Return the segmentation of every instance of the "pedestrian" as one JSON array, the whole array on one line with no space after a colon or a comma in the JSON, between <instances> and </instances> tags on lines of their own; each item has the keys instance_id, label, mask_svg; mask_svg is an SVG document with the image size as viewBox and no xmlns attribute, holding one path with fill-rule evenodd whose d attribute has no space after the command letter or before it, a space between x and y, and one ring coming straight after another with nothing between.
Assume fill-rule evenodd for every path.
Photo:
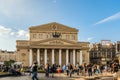
<instances>
[{"instance_id":1,"label":"pedestrian","mask_svg":"<svg viewBox=\"0 0 120 80\"><path fill-rule=\"evenodd\" d=\"M66 69L67 76L69 76L69 68L68 70L69 66L67 64Z\"/></svg>"},{"instance_id":2,"label":"pedestrian","mask_svg":"<svg viewBox=\"0 0 120 80\"><path fill-rule=\"evenodd\" d=\"M38 69L37 63L34 63L33 68L33 73L32 80L36 79L37 80L38 80L37 75L37 67Z\"/></svg>"},{"instance_id":3,"label":"pedestrian","mask_svg":"<svg viewBox=\"0 0 120 80\"><path fill-rule=\"evenodd\" d=\"M55 70L55 66L54 63L51 67L51 70L52 76L51 76L53 79L55 71L54 68Z\"/></svg>"},{"instance_id":4,"label":"pedestrian","mask_svg":"<svg viewBox=\"0 0 120 80\"><path fill-rule=\"evenodd\" d=\"M30 77L33 72L33 69L34 63L29 69L29 75Z\"/></svg>"},{"instance_id":5,"label":"pedestrian","mask_svg":"<svg viewBox=\"0 0 120 80\"><path fill-rule=\"evenodd\" d=\"M101 63L100 66L100 71L101 75L104 69L104 67Z\"/></svg>"},{"instance_id":6,"label":"pedestrian","mask_svg":"<svg viewBox=\"0 0 120 80\"><path fill-rule=\"evenodd\" d=\"M70 77L72 77L73 68L72 63L71 65L70 63L69 70Z\"/></svg>"},{"instance_id":7,"label":"pedestrian","mask_svg":"<svg viewBox=\"0 0 120 80\"><path fill-rule=\"evenodd\" d=\"M66 65L64 64L62 68L62 69L63 74L66 70Z\"/></svg>"},{"instance_id":8,"label":"pedestrian","mask_svg":"<svg viewBox=\"0 0 120 80\"><path fill-rule=\"evenodd\" d=\"M48 77L49 77L49 65L50 64L46 63L45 68L45 76Z\"/></svg>"},{"instance_id":9,"label":"pedestrian","mask_svg":"<svg viewBox=\"0 0 120 80\"><path fill-rule=\"evenodd\" d=\"M116 71L113 75L114 79L115 80L117 80L118 76L118 75Z\"/></svg>"},{"instance_id":10,"label":"pedestrian","mask_svg":"<svg viewBox=\"0 0 120 80\"><path fill-rule=\"evenodd\" d=\"M76 67L77 71L77 75L79 75L80 69L79 68L79 64L77 64Z\"/></svg>"},{"instance_id":11,"label":"pedestrian","mask_svg":"<svg viewBox=\"0 0 120 80\"><path fill-rule=\"evenodd\" d=\"M88 73L89 77L92 76L92 65L90 63L87 67L88 69Z\"/></svg>"}]
</instances>

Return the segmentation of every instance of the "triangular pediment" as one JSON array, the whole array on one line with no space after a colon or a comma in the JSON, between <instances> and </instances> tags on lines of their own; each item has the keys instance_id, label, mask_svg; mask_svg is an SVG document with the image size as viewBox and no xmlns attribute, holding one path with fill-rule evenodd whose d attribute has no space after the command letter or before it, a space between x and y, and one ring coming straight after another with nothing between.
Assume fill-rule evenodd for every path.
<instances>
[{"instance_id":1,"label":"triangular pediment","mask_svg":"<svg viewBox=\"0 0 120 80\"><path fill-rule=\"evenodd\" d=\"M33 26L28 29L32 30L36 30L47 31L67 31L74 32L78 32L78 30L74 28L58 23L54 22L53 22L51 23L46 24L35 26Z\"/></svg>"},{"instance_id":2,"label":"triangular pediment","mask_svg":"<svg viewBox=\"0 0 120 80\"><path fill-rule=\"evenodd\" d=\"M62 39L58 39L60 38L56 39L48 39L40 41L32 41L31 44L34 45L80 45L76 42L70 41Z\"/></svg>"}]
</instances>

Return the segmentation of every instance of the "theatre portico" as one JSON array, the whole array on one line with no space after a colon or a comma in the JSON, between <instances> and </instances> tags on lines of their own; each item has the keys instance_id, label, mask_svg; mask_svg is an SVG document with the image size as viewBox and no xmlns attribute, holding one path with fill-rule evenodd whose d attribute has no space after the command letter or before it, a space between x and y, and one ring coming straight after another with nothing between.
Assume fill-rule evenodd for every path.
<instances>
[{"instance_id":1,"label":"theatre portico","mask_svg":"<svg viewBox=\"0 0 120 80\"><path fill-rule=\"evenodd\" d=\"M74 64L80 63L78 64L89 63L89 42L79 42L78 39L78 30L74 28L69 27L65 25L54 22L52 23L50 23L37 26L33 26L29 28L30 35L30 39L28 40L18 40L16 41L17 45L16 44L17 50L17 61L22 62L24 66L30 66L34 63L32 62L37 62L39 66L40 65L45 65L46 63L53 64L57 64L62 66L62 65L70 63L76 65Z\"/></svg>"}]
</instances>

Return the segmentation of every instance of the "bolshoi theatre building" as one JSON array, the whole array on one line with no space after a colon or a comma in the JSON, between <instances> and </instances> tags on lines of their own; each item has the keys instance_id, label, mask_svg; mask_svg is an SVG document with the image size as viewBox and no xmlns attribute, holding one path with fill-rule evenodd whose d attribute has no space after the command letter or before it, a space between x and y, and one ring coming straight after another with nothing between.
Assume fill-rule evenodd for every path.
<instances>
[{"instance_id":1,"label":"bolshoi theatre building","mask_svg":"<svg viewBox=\"0 0 120 80\"><path fill-rule=\"evenodd\" d=\"M20 62L25 66L30 66L35 62L39 63L37 64L40 65L45 65L46 63L53 64L57 64L62 66L62 65L70 63L74 65L78 64L77 63L81 64L85 63L89 63L89 42L79 42L78 39L78 29L73 28L59 23L54 22L52 23L51 23L35 26L30 27L29 30L30 39L28 40L18 40L16 41L17 55L18 56L17 61Z\"/></svg>"}]
</instances>

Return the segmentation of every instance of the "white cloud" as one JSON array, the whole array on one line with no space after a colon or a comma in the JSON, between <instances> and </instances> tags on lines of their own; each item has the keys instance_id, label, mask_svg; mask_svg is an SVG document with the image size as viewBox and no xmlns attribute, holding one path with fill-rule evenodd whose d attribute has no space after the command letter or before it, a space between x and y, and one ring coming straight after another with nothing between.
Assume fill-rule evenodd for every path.
<instances>
[{"instance_id":1,"label":"white cloud","mask_svg":"<svg viewBox=\"0 0 120 80\"><path fill-rule=\"evenodd\" d=\"M29 38L29 33L24 30L19 30L17 33L17 37L20 37Z\"/></svg>"},{"instance_id":2,"label":"white cloud","mask_svg":"<svg viewBox=\"0 0 120 80\"><path fill-rule=\"evenodd\" d=\"M9 50L15 50L16 48L15 49L16 43L15 45L16 40L21 39L28 39L29 37L29 35L27 31L23 30L15 30L14 32L14 29L5 27L0 25L0 38L1 36L0 41L0 49ZM5 45L5 43L6 43L6 44ZM9 45L9 46L8 47L8 45ZM10 46L11 46L11 47L10 48Z\"/></svg>"},{"instance_id":3,"label":"white cloud","mask_svg":"<svg viewBox=\"0 0 120 80\"><path fill-rule=\"evenodd\" d=\"M12 28L7 28L3 26L0 25L0 36L6 36L4 35L9 36L15 36L21 38L28 39L29 37L29 33L27 31L23 30L19 30L16 32L11 29Z\"/></svg>"},{"instance_id":4,"label":"white cloud","mask_svg":"<svg viewBox=\"0 0 120 80\"><path fill-rule=\"evenodd\" d=\"M13 35L11 36L15 35L15 32L11 32L10 35Z\"/></svg>"},{"instance_id":5,"label":"white cloud","mask_svg":"<svg viewBox=\"0 0 120 80\"><path fill-rule=\"evenodd\" d=\"M120 19L120 12L117 13L104 19L99 21L93 25L101 24L109 21Z\"/></svg>"},{"instance_id":6,"label":"white cloud","mask_svg":"<svg viewBox=\"0 0 120 80\"><path fill-rule=\"evenodd\" d=\"M0 25L0 35L9 35L7 34L11 33L12 30L10 28L6 28L6 27Z\"/></svg>"},{"instance_id":7,"label":"white cloud","mask_svg":"<svg viewBox=\"0 0 120 80\"><path fill-rule=\"evenodd\" d=\"M89 37L88 39L87 37L87 41L90 41L94 39L93 37Z\"/></svg>"}]
</instances>

